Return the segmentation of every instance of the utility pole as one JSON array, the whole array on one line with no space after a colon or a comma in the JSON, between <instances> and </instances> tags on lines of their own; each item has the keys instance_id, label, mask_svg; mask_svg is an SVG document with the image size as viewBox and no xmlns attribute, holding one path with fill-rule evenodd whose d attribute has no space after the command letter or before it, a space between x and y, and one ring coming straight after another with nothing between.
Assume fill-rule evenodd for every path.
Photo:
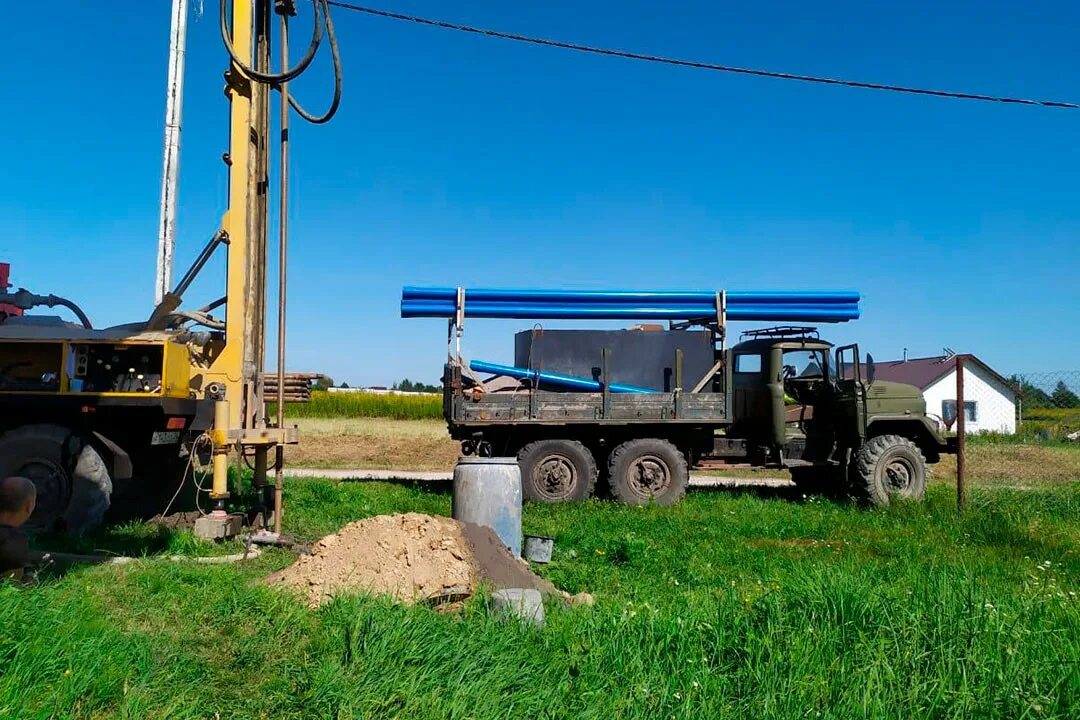
<instances>
[{"instance_id":1,"label":"utility pole","mask_svg":"<svg viewBox=\"0 0 1080 720\"><path fill-rule=\"evenodd\" d=\"M182 108L185 60L188 0L173 0L170 34L170 43L164 141L164 152L160 210L155 293L155 306L160 303L165 294L171 290L175 239L175 232Z\"/></svg>"}]
</instances>

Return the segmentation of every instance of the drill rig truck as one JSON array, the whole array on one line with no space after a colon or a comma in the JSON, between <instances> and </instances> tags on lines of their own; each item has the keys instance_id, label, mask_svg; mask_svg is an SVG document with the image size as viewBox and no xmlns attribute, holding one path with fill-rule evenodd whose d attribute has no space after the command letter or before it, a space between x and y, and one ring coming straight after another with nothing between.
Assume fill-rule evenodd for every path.
<instances>
[{"instance_id":1,"label":"drill rig truck","mask_svg":"<svg viewBox=\"0 0 1080 720\"><path fill-rule=\"evenodd\" d=\"M224 77L229 106L229 142L223 158L229 175L227 206L219 228L178 283L151 311L127 324L97 330L76 303L63 297L0 289L0 304L24 310L40 306L65 306L79 318L78 325L52 316L0 314L0 477L19 474L33 480L39 494L31 528L80 534L101 523L106 517L161 512L188 486L192 455L212 456L213 482L209 490L210 508L197 530L207 537L224 537L236 531L238 517L227 512L229 452L248 458L254 470L253 482L264 522L280 528L281 449L297 440L297 431L283 426L280 401L276 420L268 419L262 379L266 351L268 238L271 134L271 93L278 92L281 155L278 326L278 390L284 362L284 346L288 113L291 105L307 120L324 123L335 112L340 96L340 64L327 0L312 0L315 32L304 56L288 67L288 23L295 10L291 0L221 0L221 35L231 61ZM335 95L330 110L320 118L305 112L288 93L288 85L307 69L325 37L330 41L335 71ZM215 254L226 255L226 282L222 296L188 306L186 291ZM273 36L281 71L271 71ZM278 467L274 483L268 478L271 466Z\"/></svg>"}]
</instances>

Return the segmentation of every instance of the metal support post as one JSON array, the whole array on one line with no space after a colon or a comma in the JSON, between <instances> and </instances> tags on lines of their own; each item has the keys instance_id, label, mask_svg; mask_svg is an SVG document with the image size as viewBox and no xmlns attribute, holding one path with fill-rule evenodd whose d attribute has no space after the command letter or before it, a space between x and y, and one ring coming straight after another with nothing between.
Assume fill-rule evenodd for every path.
<instances>
[{"instance_id":1,"label":"metal support post","mask_svg":"<svg viewBox=\"0 0 1080 720\"><path fill-rule=\"evenodd\" d=\"M960 513L965 509L966 499L965 477L966 425L964 391L964 372L963 359L961 355L956 355L956 398L957 442L956 475L957 509Z\"/></svg>"},{"instance_id":2,"label":"metal support post","mask_svg":"<svg viewBox=\"0 0 1080 720\"><path fill-rule=\"evenodd\" d=\"M225 502L230 496L228 489L228 454L230 446L228 433L230 410L228 401L215 401L214 412L214 426L210 433L213 444L212 457L213 477L210 497L213 503L213 509L209 514L198 519L194 529L196 536L205 539L219 540L234 536L241 530L240 517L228 515L225 508Z\"/></svg>"},{"instance_id":3,"label":"metal support post","mask_svg":"<svg viewBox=\"0 0 1080 720\"><path fill-rule=\"evenodd\" d=\"M611 414L611 407L609 383L609 376L610 350L606 348L602 348L601 369L602 409L602 414L603 418L608 418Z\"/></svg>"},{"instance_id":4,"label":"metal support post","mask_svg":"<svg viewBox=\"0 0 1080 720\"><path fill-rule=\"evenodd\" d=\"M281 178L279 204L279 268L277 350L277 390L276 425L279 429L284 427L284 381L285 371L287 276L288 222L289 166L289 90L287 81L279 85L280 163ZM273 533L281 537L283 481L284 447L279 443L275 449L275 476L273 498ZM288 22L291 8L279 4L281 35L281 70L284 74L289 69Z\"/></svg>"}]
</instances>

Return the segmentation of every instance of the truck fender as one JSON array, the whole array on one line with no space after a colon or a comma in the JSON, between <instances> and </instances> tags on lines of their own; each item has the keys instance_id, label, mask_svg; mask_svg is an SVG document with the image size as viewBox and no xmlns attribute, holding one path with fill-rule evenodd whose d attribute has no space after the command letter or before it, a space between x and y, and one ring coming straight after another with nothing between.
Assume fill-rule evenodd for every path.
<instances>
[{"instance_id":1,"label":"truck fender","mask_svg":"<svg viewBox=\"0 0 1080 720\"><path fill-rule=\"evenodd\" d=\"M936 462L940 454L949 452L948 443L932 420L924 415L873 416L868 423L867 432L868 437L888 433L897 434L915 441L930 462Z\"/></svg>"},{"instance_id":2,"label":"truck fender","mask_svg":"<svg viewBox=\"0 0 1080 720\"><path fill-rule=\"evenodd\" d=\"M129 454L114 442L95 430L92 434L94 443L109 469L110 475L113 480L126 480L133 478L133 465Z\"/></svg>"}]
</instances>

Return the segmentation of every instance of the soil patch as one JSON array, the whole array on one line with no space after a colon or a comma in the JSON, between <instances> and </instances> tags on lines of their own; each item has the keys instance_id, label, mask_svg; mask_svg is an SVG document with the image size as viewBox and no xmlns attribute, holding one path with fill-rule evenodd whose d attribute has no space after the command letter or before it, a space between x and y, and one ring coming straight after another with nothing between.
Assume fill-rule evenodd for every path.
<instances>
[{"instance_id":1,"label":"soil patch","mask_svg":"<svg viewBox=\"0 0 1080 720\"><path fill-rule=\"evenodd\" d=\"M468 596L485 583L497 589L512 587L537 589L548 595L561 594L553 584L533 573L525 562L513 556L491 529L446 518L415 513L372 517L352 523L314 544L309 555L303 555L291 566L268 577L268 583L292 588L305 594L310 604L315 605L341 592L356 590L388 595L401 602L410 603Z\"/></svg>"},{"instance_id":2,"label":"soil patch","mask_svg":"<svg viewBox=\"0 0 1080 720\"><path fill-rule=\"evenodd\" d=\"M469 523L458 523L480 575L481 580L488 582L496 589L511 588L531 588L539 590L546 595L557 594L558 590L552 583L532 572L526 562L513 556L502 542L494 531L489 528Z\"/></svg>"},{"instance_id":3,"label":"soil patch","mask_svg":"<svg viewBox=\"0 0 1080 720\"><path fill-rule=\"evenodd\" d=\"M402 421L366 418L362 419L298 419L302 439L300 445L288 447L286 456L288 465L294 467L400 469L435 471L452 470L460 453L460 444L449 438L445 423L433 421Z\"/></svg>"}]
</instances>

